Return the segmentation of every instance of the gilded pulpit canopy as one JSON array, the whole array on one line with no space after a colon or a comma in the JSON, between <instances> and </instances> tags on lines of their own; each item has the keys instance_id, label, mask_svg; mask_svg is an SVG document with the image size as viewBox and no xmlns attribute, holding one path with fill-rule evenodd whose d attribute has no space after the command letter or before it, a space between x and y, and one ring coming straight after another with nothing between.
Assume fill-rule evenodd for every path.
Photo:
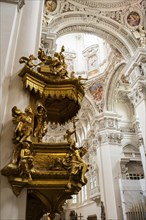
<instances>
[{"instance_id":1,"label":"gilded pulpit canopy","mask_svg":"<svg viewBox=\"0 0 146 220\"><path fill-rule=\"evenodd\" d=\"M81 78L80 76L76 77L74 75L72 72L70 74L67 70L67 67L63 53L64 51L64 46L62 46L60 53L56 52L54 54L52 57L45 54L42 48L39 48L38 55L38 64L32 63L37 59L31 55L27 58L23 57L20 58L20 63L25 63L25 65L21 71L20 70L19 76L22 77L23 83L25 88L29 91L31 95L36 101L41 99L43 105L46 109L47 113L47 121L63 124L68 121L72 119L78 112L81 107L81 103L84 96L84 90L83 83L86 79Z\"/></svg>"}]
</instances>

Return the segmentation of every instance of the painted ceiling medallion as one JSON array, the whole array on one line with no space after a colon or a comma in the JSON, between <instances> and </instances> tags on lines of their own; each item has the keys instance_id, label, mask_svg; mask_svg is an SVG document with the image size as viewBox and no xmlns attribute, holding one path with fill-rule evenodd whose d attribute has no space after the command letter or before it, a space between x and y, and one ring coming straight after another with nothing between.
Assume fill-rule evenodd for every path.
<instances>
[{"instance_id":1,"label":"painted ceiling medallion","mask_svg":"<svg viewBox=\"0 0 146 220\"><path fill-rule=\"evenodd\" d=\"M55 11L55 10L57 6L57 0L45 0L45 8L48 12L52 12Z\"/></svg>"},{"instance_id":2,"label":"painted ceiling medallion","mask_svg":"<svg viewBox=\"0 0 146 220\"><path fill-rule=\"evenodd\" d=\"M127 17L127 20L128 24L132 27L138 26L140 24L141 18L140 20L140 16L136 11L132 11L132 13L131 11Z\"/></svg>"}]
</instances>

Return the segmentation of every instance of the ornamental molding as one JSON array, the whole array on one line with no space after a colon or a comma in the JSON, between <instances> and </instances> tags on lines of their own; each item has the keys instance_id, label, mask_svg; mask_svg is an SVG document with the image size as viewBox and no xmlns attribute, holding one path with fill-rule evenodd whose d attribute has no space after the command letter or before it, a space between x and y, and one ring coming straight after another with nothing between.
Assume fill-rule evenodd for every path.
<instances>
[{"instance_id":1,"label":"ornamental molding","mask_svg":"<svg viewBox=\"0 0 146 220\"><path fill-rule=\"evenodd\" d=\"M134 126L131 126L133 127L126 125L128 126L122 126L120 127L120 131L125 134L125 133L130 134L135 134L136 132L136 130Z\"/></svg>"},{"instance_id":2,"label":"ornamental molding","mask_svg":"<svg viewBox=\"0 0 146 220\"><path fill-rule=\"evenodd\" d=\"M98 122L98 130L99 130L102 131L100 130L110 129L115 130L119 130L118 125L119 120L114 118L101 118L103 119L99 119Z\"/></svg>"},{"instance_id":3,"label":"ornamental molding","mask_svg":"<svg viewBox=\"0 0 146 220\"><path fill-rule=\"evenodd\" d=\"M144 9L144 1L138 0L127 1L121 2L122 1L116 2L110 2L83 1L74 1L58 0L56 9L52 12L47 12L45 9L44 13L43 32L50 32L56 33L58 37L63 34L67 34L69 30L68 31L68 27L71 27L71 32L77 31L88 32L87 24L89 27L89 32L92 33L91 27L96 30L92 32L106 40L108 39L102 35L112 35L116 38L111 40L112 45L116 47L120 51L127 60L132 56L133 56L135 52L137 47L143 47L146 36L143 36L143 31L138 31L140 36L141 37L137 38L137 24L130 24L128 19L131 12L137 13L139 15L140 25L144 24L143 23L143 16L145 12ZM75 25L80 26L85 26L85 28L76 29L71 25ZM117 41L122 43L118 48L116 44L114 44L115 40L119 40ZM103 30L102 34L100 32L102 28ZM106 26L106 31L104 30ZM124 52L124 47L126 48Z\"/></svg>"},{"instance_id":4,"label":"ornamental molding","mask_svg":"<svg viewBox=\"0 0 146 220\"><path fill-rule=\"evenodd\" d=\"M133 6L133 4L137 4L141 2L141 0L131 0L120 2L122 1L112 2L113 1L109 2L110 1L106 2L100 1L96 2L98 1L88 0L74 0L70 2L75 2L81 5L83 5L87 7L101 9L111 9L115 8L115 10L119 8L124 8L132 4Z\"/></svg>"},{"instance_id":5,"label":"ornamental molding","mask_svg":"<svg viewBox=\"0 0 146 220\"><path fill-rule=\"evenodd\" d=\"M92 28L97 29L101 29L101 30L106 28L106 31L112 35L114 35L117 39L122 38L119 40L125 44L127 43L123 41L128 41L127 46L127 47L131 53L132 56L132 54L136 49L138 45L136 41L132 35L129 31L122 27L120 27L120 24L119 24L113 20L113 22L111 19L104 17L90 14L80 13L76 14L77 13L69 14L62 16L61 18L60 16L52 21L49 25L49 29L53 32L57 32L57 35L58 37L64 33L61 34L60 31L68 26L72 27L76 26L72 24L84 26L84 25ZM130 49L129 47L130 44ZM112 30L112 34L111 32Z\"/></svg>"},{"instance_id":6,"label":"ornamental molding","mask_svg":"<svg viewBox=\"0 0 146 220\"><path fill-rule=\"evenodd\" d=\"M141 71L141 70L143 71L142 75L145 75L146 77L146 54L145 49L141 48L138 48L135 53L133 57L131 57L128 61L127 59L127 63L124 67L122 71L122 75L124 72L125 77L127 77L128 78L131 85L133 84L133 86L135 81L136 83L136 78L134 75L133 78L135 80L130 79L130 78L135 71L134 69L137 65L138 66L141 68L140 73ZM141 74L139 74L139 75L140 76Z\"/></svg>"},{"instance_id":7,"label":"ornamental molding","mask_svg":"<svg viewBox=\"0 0 146 220\"><path fill-rule=\"evenodd\" d=\"M139 62L135 62L133 65L133 67L129 75L130 83L131 83L131 87L135 87L137 83L142 82L145 82L146 80L146 56L145 59ZM142 83L144 84L146 83Z\"/></svg>"},{"instance_id":8,"label":"ornamental molding","mask_svg":"<svg viewBox=\"0 0 146 220\"><path fill-rule=\"evenodd\" d=\"M93 8L81 5L71 2L64 2L61 6L59 12L61 14L72 12L83 12L84 14L87 13L91 13L93 16L89 18L89 15L87 15L87 19L95 20L94 19L95 15L106 17L112 19L112 20L117 22L121 24L126 24L127 27L130 28L132 27L128 25L127 18L128 14L129 16L130 11L134 11L136 10L140 15L141 19L140 23L141 25L143 20L142 11L143 7L140 7L140 4L135 4L134 7L129 4L127 5L130 7L124 7L122 8L120 7L113 10L113 7L109 8L102 8L100 7L99 9L96 7Z\"/></svg>"},{"instance_id":9,"label":"ornamental molding","mask_svg":"<svg viewBox=\"0 0 146 220\"><path fill-rule=\"evenodd\" d=\"M139 105L142 101L146 101L146 80L141 82L138 82L136 85L128 95L129 98L134 106L135 106Z\"/></svg>"},{"instance_id":10,"label":"ornamental molding","mask_svg":"<svg viewBox=\"0 0 146 220\"><path fill-rule=\"evenodd\" d=\"M117 90L115 93L115 101L119 103L125 103L126 101L126 103L130 101L128 96L129 90L123 90L125 89L121 90Z\"/></svg>"},{"instance_id":11,"label":"ornamental molding","mask_svg":"<svg viewBox=\"0 0 146 220\"><path fill-rule=\"evenodd\" d=\"M99 133L98 140L100 143L101 144L108 144L117 145L121 145L121 141L123 137L121 133L122 132L109 132L105 131L107 132L100 134Z\"/></svg>"},{"instance_id":12,"label":"ornamental molding","mask_svg":"<svg viewBox=\"0 0 146 220\"><path fill-rule=\"evenodd\" d=\"M96 117L96 119L93 124L94 132L97 134L99 132L107 130L117 131L121 130L119 128L120 116L112 112L108 112L110 113L103 113Z\"/></svg>"}]
</instances>

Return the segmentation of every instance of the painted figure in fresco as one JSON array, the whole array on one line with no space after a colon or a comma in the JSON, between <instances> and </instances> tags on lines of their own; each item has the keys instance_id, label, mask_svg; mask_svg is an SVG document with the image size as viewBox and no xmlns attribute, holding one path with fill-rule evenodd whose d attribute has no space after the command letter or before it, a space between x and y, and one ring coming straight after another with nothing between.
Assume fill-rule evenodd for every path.
<instances>
[{"instance_id":1,"label":"painted figure in fresco","mask_svg":"<svg viewBox=\"0 0 146 220\"><path fill-rule=\"evenodd\" d=\"M103 96L103 86L101 84L97 84L95 85L94 85L89 88L90 92L94 98L94 99L98 101L102 100Z\"/></svg>"},{"instance_id":2,"label":"painted figure in fresco","mask_svg":"<svg viewBox=\"0 0 146 220\"><path fill-rule=\"evenodd\" d=\"M39 104L37 107L37 110L34 117L34 137L37 137L38 142L42 142L42 137L46 134L47 130L47 120L46 122L47 116L47 112L45 108L44 109L43 105Z\"/></svg>"},{"instance_id":3,"label":"painted figure in fresco","mask_svg":"<svg viewBox=\"0 0 146 220\"><path fill-rule=\"evenodd\" d=\"M138 26L140 23L140 17L138 13L133 11L128 15L127 20L127 21L129 25L135 27L133 26Z\"/></svg>"}]
</instances>

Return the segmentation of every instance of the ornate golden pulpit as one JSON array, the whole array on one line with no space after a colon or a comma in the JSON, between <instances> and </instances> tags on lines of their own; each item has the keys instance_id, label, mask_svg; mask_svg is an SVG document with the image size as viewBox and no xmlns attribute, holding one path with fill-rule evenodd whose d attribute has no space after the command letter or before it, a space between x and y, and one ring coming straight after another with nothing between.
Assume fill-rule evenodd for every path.
<instances>
[{"instance_id":1,"label":"ornate golden pulpit","mask_svg":"<svg viewBox=\"0 0 146 220\"><path fill-rule=\"evenodd\" d=\"M25 65L19 74L22 79L25 90L29 91L30 97L30 105L23 111L16 106L12 107L12 112L13 122L15 125L13 140L14 148L11 161L7 166L2 169L1 173L5 176L7 176L9 181L16 196L18 196L23 188L28 188L27 210L26 219L29 220L39 220L44 213L50 213L49 217L54 220L55 213L59 213L62 209L62 206L67 199L71 198L71 195L76 194L80 191L82 186L86 184L87 181L85 175L88 169L88 166L82 158L87 151L86 147L77 148L76 143L72 137L72 136L76 131L74 118L81 107L82 100L84 96L84 89L81 77L75 77L74 73L68 73L63 54L64 50L63 46L60 53L54 53L54 56L47 56L41 48L39 49L37 58L32 55L28 57L21 57L19 61L21 63L25 63ZM54 123L62 125L71 120L74 122L74 129L65 131L63 143L43 143L43 138L47 131L47 126L48 122Z\"/></svg>"}]
</instances>

